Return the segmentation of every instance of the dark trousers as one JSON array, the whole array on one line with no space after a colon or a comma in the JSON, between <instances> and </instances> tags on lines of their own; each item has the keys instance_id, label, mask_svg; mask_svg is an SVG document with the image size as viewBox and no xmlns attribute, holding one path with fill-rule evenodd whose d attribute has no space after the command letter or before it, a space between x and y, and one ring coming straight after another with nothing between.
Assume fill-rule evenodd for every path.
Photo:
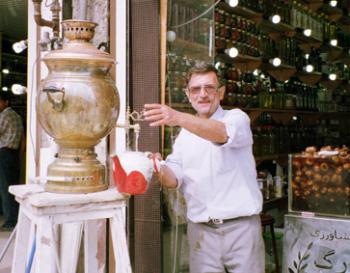
<instances>
[{"instance_id":1,"label":"dark trousers","mask_svg":"<svg viewBox=\"0 0 350 273\"><path fill-rule=\"evenodd\" d=\"M18 184L19 180L19 169L20 165L19 160L18 151L13 149L5 148L0 148L0 194L3 213L5 221L5 224L11 225L15 225L17 221L18 209L18 204L15 200L13 195L8 192L8 187L11 185Z\"/></svg>"}]
</instances>

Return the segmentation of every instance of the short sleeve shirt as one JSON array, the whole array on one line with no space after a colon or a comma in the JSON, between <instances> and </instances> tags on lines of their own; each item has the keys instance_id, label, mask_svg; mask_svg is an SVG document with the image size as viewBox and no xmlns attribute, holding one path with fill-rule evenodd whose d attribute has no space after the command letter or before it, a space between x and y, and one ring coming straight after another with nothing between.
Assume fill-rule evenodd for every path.
<instances>
[{"instance_id":1,"label":"short sleeve shirt","mask_svg":"<svg viewBox=\"0 0 350 273\"><path fill-rule=\"evenodd\" d=\"M9 148L14 149L18 149L20 144L21 136L22 138L23 129L22 120L20 116L11 108L7 106L0 114L0 148L6 147Z\"/></svg>"},{"instance_id":2,"label":"short sleeve shirt","mask_svg":"<svg viewBox=\"0 0 350 273\"><path fill-rule=\"evenodd\" d=\"M211 218L228 219L253 215L260 213L262 208L262 195L257 182L256 166L252 151L253 139L248 115L239 109L223 110L220 106L217 110L210 118L223 122L225 124L228 140L225 144L219 145L199 137L184 129L182 129L174 144L172 153L166 158L166 165L171 168L177 177L179 189L183 192L187 205L187 217L194 222L206 222Z\"/></svg>"}]
</instances>

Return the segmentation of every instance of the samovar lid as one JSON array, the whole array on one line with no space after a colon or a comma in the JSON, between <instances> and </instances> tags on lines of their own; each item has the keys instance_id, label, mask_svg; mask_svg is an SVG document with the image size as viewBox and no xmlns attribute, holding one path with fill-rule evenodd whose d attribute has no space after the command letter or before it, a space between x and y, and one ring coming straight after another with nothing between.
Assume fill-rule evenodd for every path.
<instances>
[{"instance_id":1,"label":"samovar lid","mask_svg":"<svg viewBox=\"0 0 350 273\"><path fill-rule=\"evenodd\" d=\"M72 62L77 61L88 61L94 63L105 63L110 64L115 62L109 53L99 50L89 41L93 38L95 32L95 28L98 24L90 21L82 20L71 19L62 21L62 26L64 41L63 48L61 49L53 50L43 57L44 62L45 61L63 60L67 61L71 60Z\"/></svg>"}]
</instances>

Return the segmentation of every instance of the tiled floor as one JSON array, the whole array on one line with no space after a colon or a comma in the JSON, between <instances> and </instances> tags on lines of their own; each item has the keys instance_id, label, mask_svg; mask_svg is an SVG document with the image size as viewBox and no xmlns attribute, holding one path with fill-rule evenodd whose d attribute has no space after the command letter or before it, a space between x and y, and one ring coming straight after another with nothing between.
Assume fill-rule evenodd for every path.
<instances>
[{"instance_id":1,"label":"tiled floor","mask_svg":"<svg viewBox=\"0 0 350 273\"><path fill-rule=\"evenodd\" d=\"M15 239L13 235L13 239L3 258L0 262L0 273L10 273L11 271L11 266L13 254L14 246L14 241ZM0 235L0 254L2 253L8 241L11 234L11 232L2 232L1 230Z\"/></svg>"}]
</instances>

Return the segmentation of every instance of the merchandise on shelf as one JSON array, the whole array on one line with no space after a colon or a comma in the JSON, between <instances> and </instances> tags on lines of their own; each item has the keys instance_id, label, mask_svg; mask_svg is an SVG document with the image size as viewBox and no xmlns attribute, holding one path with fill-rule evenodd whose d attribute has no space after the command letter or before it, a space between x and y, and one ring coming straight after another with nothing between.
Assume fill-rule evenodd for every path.
<instances>
[{"instance_id":1,"label":"merchandise on shelf","mask_svg":"<svg viewBox=\"0 0 350 273\"><path fill-rule=\"evenodd\" d=\"M345 145L341 148L333 148L326 146L317 151L316 147L309 147L303 152L299 154L290 155L289 164L289 210L292 212L310 212L319 215L344 216L350 217L350 155L349 150Z\"/></svg>"}]
</instances>

